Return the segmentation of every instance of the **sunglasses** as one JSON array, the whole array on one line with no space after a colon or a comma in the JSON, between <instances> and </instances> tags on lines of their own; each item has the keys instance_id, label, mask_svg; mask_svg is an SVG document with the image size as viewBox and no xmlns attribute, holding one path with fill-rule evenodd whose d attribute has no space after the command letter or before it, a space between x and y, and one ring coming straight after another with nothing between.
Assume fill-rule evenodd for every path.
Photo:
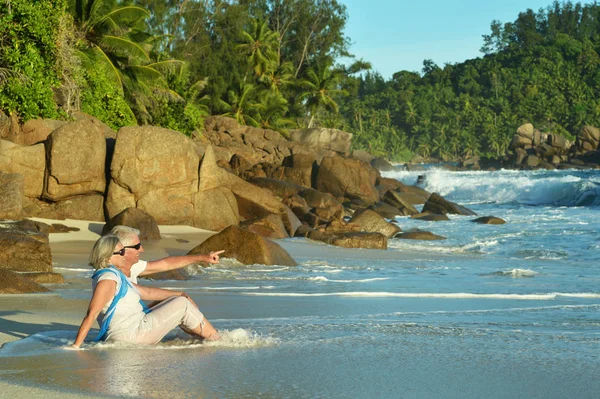
<instances>
[{"instance_id":1,"label":"sunglasses","mask_svg":"<svg viewBox=\"0 0 600 399\"><path fill-rule=\"evenodd\" d=\"M140 249L142 245L141 240L140 242L134 245L126 246L124 246L124 250L126 248L131 248L137 250L139 250Z\"/></svg>"},{"instance_id":2,"label":"sunglasses","mask_svg":"<svg viewBox=\"0 0 600 399\"><path fill-rule=\"evenodd\" d=\"M116 252L113 252L113 255L117 255L124 256L125 252L125 247Z\"/></svg>"}]
</instances>

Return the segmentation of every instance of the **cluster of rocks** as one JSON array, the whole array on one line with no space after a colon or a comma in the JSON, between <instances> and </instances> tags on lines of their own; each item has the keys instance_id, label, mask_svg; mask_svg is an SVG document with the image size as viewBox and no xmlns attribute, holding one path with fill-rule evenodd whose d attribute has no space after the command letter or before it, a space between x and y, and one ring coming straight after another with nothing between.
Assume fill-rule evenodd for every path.
<instances>
[{"instance_id":1,"label":"cluster of rocks","mask_svg":"<svg viewBox=\"0 0 600 399\"><path fill-rule=\"evenodd\" d=\"M526 123L519 127L513 137L509 148L511 152L508 157L501 159L482 159L478 157L473 157L462 162L461 167L468 169L494 169L500 167L504 168L533 169L545 169L550 170L554 169L585 168L600 168L600 153L599 149L600 137L600 129L592 126L583 126L573 142L561 135L553 133L543 133L530 123Z\"/></svg>"},{"instance_id":2,"label":"cluster of rocks","mask_svg":"<svg viewBox=\"0 0 600 399\"><path fill-rule=\"evenodd\" d=\"M352 134L332 129L305 129L292 132L290 141L274 131L241 126L231 118L211 117L206 120L205 131L200 137L189 138L176 131L150 126L123 127L117 133L95 118L80 114L77 121L69 122L34 120L21 126L12 118L0 117L0 219L19 220L28 217L56 219L76 219L105 222L105 230L118 223L140 228L144 240L161 238L157 224L188 225L220 232L225 236L242 237L257 248L272 249L270 245L259 242L257 237L276 238L300 236L348 248L386 248L389 237L416 239L443 239L428 232L403 232L399 226L386 220L401 215L430 220L443 220L446 213L473 215L471 211L424 190L382 177L377 167L387 169L390 165L363 152L350 155ZM233 253L235 248L218 247ZM276 261L286 262L280 254ZM414 206L422 204L420 212ZM257 262L267 262L267 256Z\"/></svg>"}]
</instances>

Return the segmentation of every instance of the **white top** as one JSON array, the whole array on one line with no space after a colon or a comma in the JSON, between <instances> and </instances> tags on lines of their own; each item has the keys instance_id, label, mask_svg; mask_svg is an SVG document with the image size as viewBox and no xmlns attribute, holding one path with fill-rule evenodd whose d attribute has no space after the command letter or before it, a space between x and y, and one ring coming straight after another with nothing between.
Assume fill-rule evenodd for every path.
<instances>
[{"instance_id":1,"label":"white top","mask_svg":"<svg viewBox=\"0 0 600 399\"><path fill-rule=\"evenodd\" d=\"M115 310L108 329L107 339L123 334L128 334L133 330L137 329L145 315L142 305L140 303L140 296L136 289L130 286L125 296L121 298ZM111 280L116 282L116 287L115 294L120 291L121 282L120 278L114 272L108 272L102 274L99 278L93 279L92 286L94 290L99 282L105 280ZM114 300L114 296L104 307L97 318L98 325L101 325L111 304Z\"/></svg>"},{"instance_id":2,"label":"white top","mask_svg":"<svg viewBox=\"0 0 600 399\"><path fill-rule=\"evenodd\" d=\"M133 265L132 264L130 275L131 273L131 277L128 278L130 281L137 284L137 279L139 275L140 274L145 271L145 270L147 266L148 262L143 260L139 260L138 262Z\"/></svg>"}]
</instances>

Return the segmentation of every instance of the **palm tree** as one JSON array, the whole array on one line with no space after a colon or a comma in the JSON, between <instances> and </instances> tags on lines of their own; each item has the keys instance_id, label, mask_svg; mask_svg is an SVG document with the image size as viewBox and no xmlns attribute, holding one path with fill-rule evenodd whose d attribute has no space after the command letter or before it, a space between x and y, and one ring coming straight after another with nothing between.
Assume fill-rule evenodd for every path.
<instances>
[{"instance_id":1,"label":"palm tree","mask_svg":"<svg viewBox=\"0 0 600 399\"><path fill-rule=\"evenodd\" d=\"M222 99L218 101L220 107L227 111L222 115L232 117L238 121L241 125L250 125L256 127L260 127L260 112L266 107L255 100L256 87L250 83L244 83L246 84L241 84L237 91L230 90L228 94L229 102L224 101Z\"/></svg>"},{"instance_id":2,"label":"palm tree","mask_svg":"<svg viewBox=\"0 0 600 399\"><path fill-rule=\"evenodd\" d=\"M253 19L250 32L242 31L242 43L238 45L238 48L248 54L250 64L256 77L262 77L274 64L278 64L276 48L278 43L278 34L269 29L267 21L262 21L258 19Z\"/></svg>"},{"instance_id":3,"label":"palm tree","mask_svg":"<svg viewBox=\"0 0 600 399\"><path fill-rule=\"evenodd\" d=\"M147 27L145 20L151 15L146 9L133 5L119 5L117 0L69 0L69 9L81 34L85 37L87 46L80 54L84 67L90 69L103 68L107 74L113 78L116 85L144 123L151 119L149 108L156 104L155 96L164 96L171 100L182 101L180 95L169 89L166 75L182 68L184 62L177 60L159 60L153 59L151 52L157 39L144 31Z\"/></svg>"},{"instance_id":4,"label":"palm tree","mask_svg":"<svg viewBox=\"0 0 600 399\"><path fill-rule=\"evenodd\" d=\"M285 88L294 84L293 70L293 66L291 62L285 62L279 65L274 65L266 70L266 71L259 80L259 81L267 86L272 92L279 93Z\"/></svg>"},{"instance_id":5,"label":"palm tree","mask_svg":"<svg viewBox=\"0 0 600 399\"><path fill-rule=\"evenodd\" d=\"M265 105L260 114L260 124L262 128L275 130L281 133L283 136L288 137L288 129L296 126L296 123L292 120L284 117L288 112L288 101L279 93L274 93L270 91L265 91L263 94L262 104Z\"/></svg>"},{"instance_id":6,"label":"palm tree","mask_svg":"<svg viewBox=\"0 0 600 399\"><path fill-rule=\"evenodd\" d=\"M326 111L337 113L339 109L338 105L333 97L337 94L347 95L347 92L339 87L339 83L342 76L339 72L333 69L331 60L328 60L320 65L318 62L315 68L309 67L306 72L306 77L299 82L299 86L307 90L300 95L300 99L305 101L311 116L308 127L312 127L316 113L323 107Z\"/></svg>"}]
</instances>

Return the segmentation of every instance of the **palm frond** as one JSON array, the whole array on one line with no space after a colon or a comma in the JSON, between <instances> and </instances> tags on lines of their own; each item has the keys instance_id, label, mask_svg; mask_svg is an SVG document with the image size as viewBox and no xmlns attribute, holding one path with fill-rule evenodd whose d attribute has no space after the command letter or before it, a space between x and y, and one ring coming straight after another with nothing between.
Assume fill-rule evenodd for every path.
<instances>
[{"instance_id":1,"label":"palm frond","mask_svg":"<svg viewBox=\"0 0 600 399\"><path fill-rule=\"evenodd\" d=\"M154 68L162 73L168 73L181 72L181 71L185 64L185 62L180 60L171 59L152 63L145 65L148 67Z\"/></svg>"},{"instance_id":2,"label":"palm frond","mask_svg":"<svg viewBox=\"0 0 600 399\"><path fill-rule=\"evenodd\" d=\"M121 72L119 71L105 52L98 46L94 46L93 51L99 56L100 62L106 66L110 74L114 76L116 82L120 92L123 96L124 90L124 84Z\"/></svg>"},{"instance_id":3,"label":"palm frond","mask_svg":"<svg viewBox=\"0 0 600 399\"><path fill-rule=\"evenodd\" d=\"M105 49L127 57L134 58L143 59L147 61L151 61L149 55L141 45L125 37L117 36L106 35L102 37L100 42L100 46Z\"/></svg>"}]
</instances>

